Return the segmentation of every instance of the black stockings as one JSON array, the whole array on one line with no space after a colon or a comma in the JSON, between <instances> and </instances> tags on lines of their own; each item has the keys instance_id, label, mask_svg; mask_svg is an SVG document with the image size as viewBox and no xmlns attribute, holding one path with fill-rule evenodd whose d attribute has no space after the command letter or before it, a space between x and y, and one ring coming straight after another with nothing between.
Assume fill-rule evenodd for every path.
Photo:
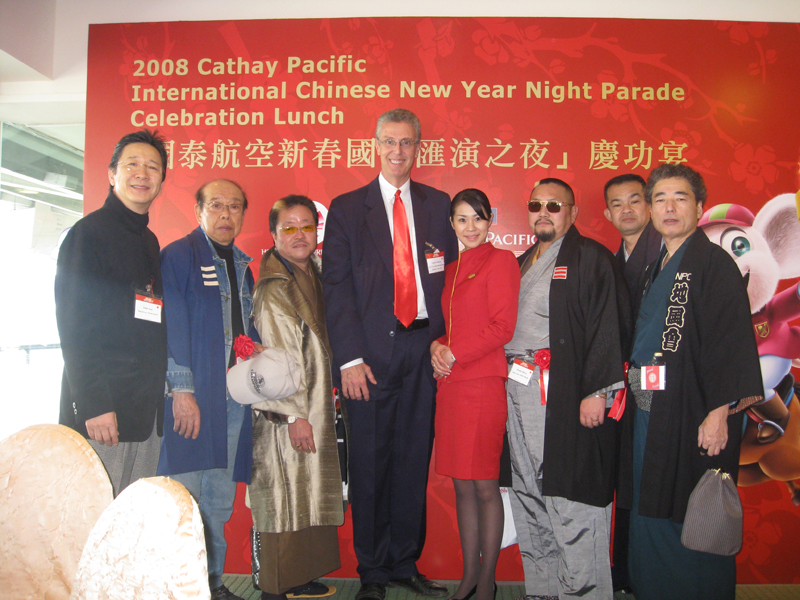
<instances>
[{"instance_id":1,"label":"black stockings","mask_svg":"<svg viewBox=\"0 0 800 600\"><path fill-rule=\"evenodd\" d=\"M504 522L504 511L497 479L489 480L464 480L454 479L458 524L463 556L463 572L461 582L454 595L455 599L464 599L476 585L475 600L493 600L494 596L495 570L501 545Z\"/></svg>"}]
</instances>

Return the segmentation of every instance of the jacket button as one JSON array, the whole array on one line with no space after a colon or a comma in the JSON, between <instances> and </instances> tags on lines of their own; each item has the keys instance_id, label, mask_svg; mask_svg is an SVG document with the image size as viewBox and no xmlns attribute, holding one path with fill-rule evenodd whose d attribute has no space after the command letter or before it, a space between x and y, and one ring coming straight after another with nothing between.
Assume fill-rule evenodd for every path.
<instances>
[{"instance_id":1,"label":"jacket button","mask_svg":"<svg viewBox=\"0 0 800 600\"><path fill-rule=\"evenodd\" d=\"M559 343L563 345L564 343L565 345L565 341L564 339L560 339L559 342Z\"/></svg>"},{"instance_id":2,"label":"jacket button","mask_svg":"<svg viewBox=\"0 0 800 600\"><path fill-rule=\"evenodd\" d=\"M394 337L395 333L394 331L390 331L389 334L390 337Z\"/></svg>"}]
</instances>

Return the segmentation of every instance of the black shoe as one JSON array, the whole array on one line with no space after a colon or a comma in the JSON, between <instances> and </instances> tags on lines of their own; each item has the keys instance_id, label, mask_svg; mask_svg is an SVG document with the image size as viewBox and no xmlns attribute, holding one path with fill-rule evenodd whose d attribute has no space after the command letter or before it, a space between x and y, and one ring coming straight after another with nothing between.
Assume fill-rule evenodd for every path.
<instances>
[{"instance_id":1,"label":"black shoe","mask_svg":"<svg viewBox=\"0 0 800 600\"><path fill-rule=\"evenodd\" d=\"M381 583L367 583L361 585L361 586L355 597L355 600L384 600L386 593L386 586Z\"/></svg>"},{"instance_id":2,"label":"black shoe","mask_svg":"<svg viewBox=\"0 0 800 600\"><path fill-rule=\"evenodd\" d=\"M477 590L477 586L476 584L464 597L464 598L459 599L454 596L449 599L451 600L470 600L475 594Z\"/></svg>"},{"instance_id":3,"label":"black shoe","mask_svg":"<svg viewBox=\"0 0 800 600\"><path fill-rule=\"evenodd\" d=\"M242 598L232 593L224 584L212 590L210 596L211 600L245 600Z\"/></svg>"},{"instance_id":4,"label":"black shoe","mask_svg":"<svg viewBox=\"0 0 800 600\"><path fill-rule=\"evenodd\" d=\"M328 586L316 581L310 581L308 583L292 588L285 593L288 599L297 598L320 598L332 595L336 592L336 588L333 586Z\"/></svg>"},{"instance_id":5,"label":"black shoe","mask_svg":"<svg viewBox=\"0 0 800 600\"><path fill-rule=\"evenodd\" d=\"M445 597L448 593L447 588L440 584L430 580L421 574L417 574L407 578L390 581L389 585L403 587L421 596L432 597Z\"/></svg>"}]
</instances>

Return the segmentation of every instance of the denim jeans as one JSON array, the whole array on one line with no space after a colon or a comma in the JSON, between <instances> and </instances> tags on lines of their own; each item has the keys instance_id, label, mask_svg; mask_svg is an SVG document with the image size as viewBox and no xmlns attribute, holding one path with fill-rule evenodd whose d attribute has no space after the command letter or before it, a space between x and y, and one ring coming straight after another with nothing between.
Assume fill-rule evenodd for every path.
<instances>
[{"instance_id":1,"label":"denim jeans","mask_svg":"<svg viewBox=\"0 0 800 600\"><path fill-rule=\"evenodd\" d=\"M204 527L208 560L209 585L212 590L222 585L222 577L225 561L227 545L224 534L224 527L232 515L233 507L237 484L233 479L234 466L240 430L244 418L250 418L249 406L239 405L227 395L227 467L172 475L173 479L183 484L198 503Z\"/></svg>"}]
</instances>

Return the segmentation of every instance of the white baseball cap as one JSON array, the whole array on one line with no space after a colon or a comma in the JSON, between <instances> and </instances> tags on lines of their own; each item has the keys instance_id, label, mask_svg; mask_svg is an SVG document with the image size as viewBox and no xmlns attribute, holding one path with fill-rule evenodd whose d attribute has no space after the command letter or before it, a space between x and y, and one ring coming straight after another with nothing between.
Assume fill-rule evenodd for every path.
<instances>
[{"instance_id":1,"label":"white baseball cap","mask_svg":"<svg viewBox=\"0 0 800 600\"><path fill-rule=\"evenodd\" d=\"M227 385L230 395L237 403L249 405L267 400L278 400L290 396L296 392L301 382L301 374L296 362L286 350L279 348L267 348L259 354L232 367L227 374Z\"/></svg>"}]
</instances>

